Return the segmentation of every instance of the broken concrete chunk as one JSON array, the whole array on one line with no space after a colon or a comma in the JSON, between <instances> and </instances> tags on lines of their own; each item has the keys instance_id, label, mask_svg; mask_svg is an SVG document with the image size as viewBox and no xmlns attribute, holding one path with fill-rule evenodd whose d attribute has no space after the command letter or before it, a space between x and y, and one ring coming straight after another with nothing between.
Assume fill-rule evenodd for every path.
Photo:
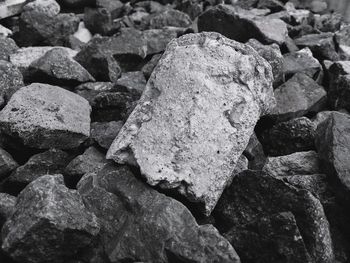
<instances>
[{"instance_id":1,"label":"broken concrete chunk","mask_svg":"<svg viewBox=\"0 0 350 263\"><path fill-rule=\"evenodd\" d=\"M210 214L230 177L238 159L244 150L260 115L267 113L276 104L272 92L272 73L270 65L255 52L252 48L228 39L217 33L186 34L170 43L153 73L139 102L107 153L107 158L112 159L119 163L127 163L139 166L148 183L166 189L175 189L192 201L204 205L206 214Z\"/></svg>"}]
</instances>

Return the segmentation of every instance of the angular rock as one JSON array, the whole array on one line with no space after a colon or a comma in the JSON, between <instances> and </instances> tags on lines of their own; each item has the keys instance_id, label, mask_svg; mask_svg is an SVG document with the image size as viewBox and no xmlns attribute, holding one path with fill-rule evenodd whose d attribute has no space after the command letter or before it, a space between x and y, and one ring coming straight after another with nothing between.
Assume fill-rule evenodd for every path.
<instances>
[{"instance_id":1,"label":"angular rock","mask_svg":"<svg viewBox=\"0 0 350 263\"><path fill-rule=\"evenodd\" d=\"M253 13L227 5L220 5L208 10L200 15L198 19L198 27L199 31L211 31L218 32L231 39L241 42L245 42L252 38L253 38L265 44L269 44L273 43L282 44L285 42L288 33L286 24L282 20L276 19L270 19L254 15ZM271 30L272 27L275 30Z\"/></svg>"},{"instance_id":2,"label":"angular rock","mask_svg":"<svg viewBox=\"0 0 350 263\"><path fill-rule=\"evenodd\" d=\"M151 17L149 21L149 25L151 29L160 29L164 27L180 27L184 28L189 27L191 26L192 22L191 18L186 14L178 10L177 10L170 9L163 12L156 14Z\"/></svg>"},{"instance_id":3,"label":"angular rock","mask_svg":"<svg viewBox=\"0 0 350 263\"><path fill-rule=\"evenodd\" d=\"M64 262L72 257L83 248L89 246L92 240L98 233L100 228L96 217L86 209L80 196L75 190L70 190L64 186L63 175L44 175L27 186L19 195L12 215L6 222L2 230L2 249L18 262Z\"/></svg>"},{"instance_id":4,"label":"angular rock","mask_svg":"<svg viewBox=\"0 0 350 263\"><path fill-rule=\"evenodd\" d=\"M231 229L225 236L231 243L236 245L243 262L270 262L268 263L281 262L282 257L284 263L309 263L313 262L307 250L294 216L291 212L282 212L271 215L267 215L257 219L257 220L241 227Z\"/></svg>"},{"instance_id":5,"label":"angular rock","mask_svg":"<svg viewBox=\"0 0 350 263\"><path fill-rule=\"evenodd\" d=\"M269 45L264 45L254 39L250 39L246 44L247 44L254 48L259 54L261 56L267 60L270 64L271 65L274 78L274 86L278 85L282 81L283 77L283 63L284 61L279 46L275 44Z\"/></svg>"},{"instance_id":6,"label":"angular rock","mask_svg":"<svg viewBox=\"0 0 350 263\"><path fill-rule=\"evenodd\" d=\"M23 77L20 71L11 63L4 60L0 60L0 108L3 108L5 105L10 99L13 94L22 87L24 86L23 79Z\"/></svg>"},{"instance_id":7,"label":"angular rock","mask_svg":"<svg viewBox=\"0 0 350 263\"><path fill-rule=\"evenodd\" d=\"M56 149L50 149L50 150L34 155L23 165L19 167L7 178L5 186L6 191L14 194L18 194L22 190L30 183L40 177L47 174L62 174L65 168L71 159L69 155L63 151Z\"/></svg>"},{"instance_id":8,"label":"angular rock","mask_svg":"<svg viewBox=\"0 0 350 263\"><path fill-rule=\"evenodd\" d=\"M135 71L133 72L127 72L122 74L121 77L117 80L116 85L120 86L124 88L129 92L141 95L143 92L145 88L147 82L142 72L140 71Z\"/></svg>"},{"instance_id":9,"label":"angular rock","mask_svg":"<svg viewBox=\"0 0 350 263\"><path fill-rule=\"evenodd\" d=\"M36 148L43 149L54 148L67 149L77 147L90 136L90 113L91 109L87 101L83 98L73 93L58 87L45 84L35 83L22 88L14 94L9 102L0 113L0 123L2 127L2 131L6 134L19 139L26 145Z\"/></svg>"},{"instance_id":10,"label":"angular rock","mask_svg":"<svg viewBox=\"0 0 350 263\"><path fill-rule=\"evenodd\" d=\"M9 61L9 59L10 55L16 52L19 48L13 39L5 37L0 37L0 60L5 60Z\"/></svg>"},{"instance_id":11,"label":"angular rock","mask_svg":"<svg viewBox=\"0 0 350 263\"><path fill-rule=\"evenodd\" d=\"M349 131L350 119L349 115L344 114L337 112L332 112L327 120L326 120L319 125L317 129L315 142L319 155L321 168L329 177L336 190L335 192L340 202L345 204L349 204L350 198L350 164L349 160L350 148L350 133Z\"/></svg>"},{"instance_id":12,"label":"angular rock","mask_svg":"<svg viewBox=\"0 0 350 263\"><path fill-rule=\"evenodd\" d=\"M230 235L232 244L242 256L243 261L246 255L253 256L257 261L252 260L246 262L280 262L278 255L282 253L283 262L295 262L291 257L304 256L304 260L309 255L311 259L304 262L334 262L334 258L332 246L332 242L329 230L329 224L327 220L322 206L320 202L314 195L307 191L299 189L287 183L280 179L273 177L261 172L246 171L235 177L230 187L225 190L218 203L213 214L231 233L241 234L242 239L238 236ZM272 222L278 218L271 217L271 215L289 211L295 217L296 224L290 215L288 220L282 220L281 225L288 225L293 226L288 232L285 226L278 230L278 225L274 223L269 227L269 221ZM276 243L277 247L269 246L267 255L259 253L260 249L265 249L268 244L267 241L276 242L277 235L284 229L285 231L280 237L282 242L291 242L291 247ZM253 232L260 228L266 230L261 238L255 236ZM289 249L300 251L302 254L289 255ZM300 240L293 234L297 234L296 226L297 224L302 240ZM257 243L249 242L244 236L248 237L251 236ZM302 245L304 242L307 253L303 252ZM258 250L251 249L253 244L254 244ZM259 257L263 257L265 260L258 261ZM267 223L267 228L260 227ZM269 256L273 259L268 261ZM300 258L298 262L302 262Z\"/></svg>"},{"instance_id":13,"label":"angular rock","mask_svg":"<svg viewBox=\"0 0 350 263\"><path fill-rule=\"evenodd\" d=\"M271 114L279 120L281 121L303 116L307 114L317 113L325 107L327 102L326 96L327 94L323 87L319 85L310 77L303 73L297 73L281 86L274 90L274 95L277 101L277 105L274 109Z\"/></svg>"},{"instance_id":14,"label":"angular rock","mask_svg":"<svg viewBox=\"0 0 350 263\"><path fill-rule=\"evenodd\" d=\"M263 146L266 153L272 156L278 156L291 154L296 152L314 150L315 148L314 142L315 136L316 127L314 123L304 116L300 118L296 118L289 121L279 123L275 125L270 129L263 134L262 141Z\"/></svg>"},{"instance_id":15,"label":"angular rock","mask_svg":"<svg viewBox=\"0 0 350 263\"><path fill-rule=\"evenodd\" d=\"M210 214L231 175L232 170L247 144L260 115L268 112L275 103L272 93L272 76L271 67L252 48L228 39L216 33L201 33L182 36L170 43L153 73L139 102L108 151L107 158L112 159L119 163L127 163L139 166L148 183L166 189L174 189L187 197L190 201L194 201L200 206L204 205L206 214ZM257 76L250 73L256 72Z\"/></svg>"},{"instance_id":16,"label":"angular rock","mask_svg":"<svg viewBox=\"0 0 350 263\"><path fill-rule=\"evenodd\" d=\"M101 239L98 243L109 261L114 262L135 261L155 262L240 262L239 257L231 246L218 232L213 226L198 226L194 218L187 208L178 201L159 193L135 178L127 166L108 165L96 174L86 174L78 184L78 189L83 198L86 205L101 221Z\"/></svg>"},{"instance_id":17,"label":"angular rock","mask_svg":"<svg viewBox=\"0 0 350 263\"><path fill-rule=\"evenodd\" d=\"M143 66L141 70L146 78L147 79L149 79L154 69L158 63L161 57L161 54L155 54L148 63Z\"/></svg>"},{"instance_id":18,"label":"angular rock","mask_svg":"<svg viewBox=\"0 0 350 263\"><path fill-rule=\"evenodd\" d=\"M53 17L59 14L60 12L60 5L54 0L35 0L33 1L28 3L24 6L22 11L32 11L45 14L51 17Z\"/></svg>"},{"instance_id":19,"label":"angular rock","mask_svg":"<svg viewBox=\"0 0 350 263\"><path fill-rule=\"evenodd\" d=\"M266 157L262 146L255 133L253 133L249 140L248 144L246 148L243 153L247 158L249 162L248 167L252 170L261 170L263 167L266 161Z\"/></svg>"},{"instance_id":20,"label":"angular rock","mask_svg":"<svg viewBox=\"0 0 350 263\"><path fill-rule=\"evenodd\" d=\"M268 157L265 165L263 169L265 172L272 176L281 176L304 175L311 175L320 173L319 167L319 163L318 154L314 151L308 151L306 152L297 152L289 155L274 157Z\"/></svg>"},{"instance_id":21,"label":"angular rock","mask_svg":"<svg viewBox=\"0 0 350 263\"><path fill-rule=\"evenodd\" d=\"M334 34L332 33L322 33L320 34L312 34L303 36L297 39L295 39L295 42L298 47L303 48L308 47L313 52L314 56L320 60L325 60L325 59L333 61L339 60L339 56L336 50L335 44L333 38L334 40Z\"/></svg>"},{"instance_id":22,"label":"angular rock","mask_svg":"<svg viewBox=\"0 0 350 263\"><path fill-rule=\"evenodd\" d=\"M26 3L26 0L14 0L10 1L0 1L0 19L6 18L9 17L16 15L20 13L23 7Z\"/></svg>"},{"instance_id":23,"label":"angular rock","mask_svg":"<svg viewBox=\"0 0 350 263\"><path fill-rule=\"evenodd\" d=\"M5 149L0 148L0 181L6 177L14 170L18 167L18 163L14 160L10 154L4 150Z\"/></svg>"},{"instance_id":24,"label":"angular rock","mask_svg":"<svg viewBox=\"0 0 350 263\"><path fill-rule=\"evenodd\" d=\"M98 145L105 149L108 149L118 134L121 129L123 125L122 121L115 122L117 121L112 121L110 122L97 122L91 123L91 137L94 141L98 143Z\"/></svg>"},{"instance_id":25,"label":"angular rock","mask_svg":"<svg viewBox=\"0 0 350 263\"><path fill-rule=\"evenodd\" d=\"M47 52L43 56L31 63L27 71L26 76L26 82L44 82L48 84L63 86L73 86L73 87L85 82L94 81L94 79L87 70L82 67L82 66L69 56L68 52L62 49L53 49Z\"/></svg>"},{"instance_id":26,"label":"angular rock","mask_svg":"<svg viewBox=\"0 0 350 263\"><path fill-rule=\"evenodd\" d=\"M118 91L118 90L112 82L92 82L88 83L85 83L78 86L74 88L74 92L86 99L90 104L91 106L95 106L95 99L98 94L102 92L109 92Z\"/></svg>"},{"instance_id":27,"label":"angular rock","mask_svg":"<svg viewBox=\"0 0 350 263\"><path fill-rule=\"evenodd\" d=\"M290 77L294 75L296 73L301 72L307 75L315 80L317 80L319 76L322 71L322 67L318 60L314 58L310 49L309 48L305 48L301 50L296 52L290 53L284 55L284 74L286 77Z\"/></svg>"},{"instance_id":28,"label":"angular rock","mask_svg":"<svg viewBox=\"0 0 350 263\"><path fill-rule=\"evenodd\" d=\"M106 164L111 163L105 159L105 154L102 153L94 147L89 147L83 154L78 156L69 163L65 169L64 174L66 178L70 185L75 185L80 180L82 176L88 173L95 173L102 169Z\"/></svg>"},{"instance_id":29,"label":"angular rock","mask_svg":"<svg viewBox=\"0 0 350 263\"><path fill-rule=\"evenodd\" d=\"M16 197L13 196L5 193L0 193L0 229L1 229L8 218L13 214L15 205L16 203Z\"/></svg>"}]
</instances>

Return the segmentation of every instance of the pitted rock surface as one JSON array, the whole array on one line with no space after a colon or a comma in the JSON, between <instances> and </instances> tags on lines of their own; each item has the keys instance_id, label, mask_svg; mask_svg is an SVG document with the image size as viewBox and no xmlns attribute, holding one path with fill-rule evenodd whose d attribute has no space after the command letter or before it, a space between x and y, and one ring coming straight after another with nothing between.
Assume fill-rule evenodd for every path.
<instances>
[{"instance_id":1,"label":"pitted rock surface","mask_svg":"<svg viewBox=\"0 0 350 263\"><path fill-rule=\"evenodd\" d=\"M248 142L258 118L269 111L275 104L272 89L272 67L250 47L231 40L217 33L186 34L170 43L153 73L139 102L108 151L107 158L113 159L118 163L127 163L139 166L148 183L167 189L175 189L192 201L204 206L205 213L210 214L231 176L232 171Z\"/></svg>"}]
</instances>

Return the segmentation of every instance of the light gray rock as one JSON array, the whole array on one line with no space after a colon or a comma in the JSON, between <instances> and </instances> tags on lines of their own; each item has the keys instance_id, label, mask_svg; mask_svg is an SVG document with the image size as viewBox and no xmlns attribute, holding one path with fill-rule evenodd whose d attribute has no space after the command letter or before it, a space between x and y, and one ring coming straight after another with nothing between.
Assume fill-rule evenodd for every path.
<instances>
[{"instance_id":1,"label":"light gray rock","mask_svg":"<svg viewBox=\"0 0 350 263\"><path fill-rule=\"evenodd\" d=\"M314 151L308 151L306 152L297 152L289 155L274 157L269 157L263 169L267 174L274 176L281 176L302 175L309 175L316 174L320 173L319 166L318 154Z\"/></svg>"},{"instance_id":2,"label":"light gray rock","mask_svg":"<svg viewBox=\"0 0 350 263\"><path fill-rule=\"evenodd\" d=\"M54 0L36 0L32 2L30 2L23 7L23 11L32 11L42 13L52 17L55 16L60 13L60 5Z\"/></svg>"},{"instance_id":3,"label":"light gray rock","mask_svg":"<svg viewBox=\"0 0 350 263\"><path fill-rule=\"evenodd\" d=\"M90 116L91 108L88 102L80 96L59 87L43 84L35 83L22 88L13 95L9 102L0 113L0 122L3 132L11 136L18 137L22 140L24 144L36 148L43 149L54 148L67 149L79 146L90 134Z\"/></svg>"},{"instance_id":4,"label":"light gray rock","mask_svg":"<svg viewBox=\"0 0 350 263\"><path fill-rule=\"evenodd\" d=\"M148 183L166 189L176 189L191 201L195 201L200 206L204 205L206 214L210 214L228 181L231 177L232 171L245 148L253 131L255 125L260 116L270 111L276 105L272 92L272 75L271 66L250 47L228 39L217 33L186 34L170 43L153 73L139 102L108 151L107 158L112 159L119 163L127 163L139 166Z\"/></svg>"},{"instance_id":5,"label":"light gray rock","mask_svg":"<svg viewBox=\"0 0 350 263\"><path fill-rule=\"evenodd\" d=\"M76 190L71 190L64 186L63 175L44 175L27 186L19 195L12 215L6 222L2 230L2 249L14 259L18 262L38 263L51 262L64 262L71 257L81 249L89 245L94 237L99 233L100 226L95 215L89 212L85 207L82 199Z\"/></svg>"}]
</instances>

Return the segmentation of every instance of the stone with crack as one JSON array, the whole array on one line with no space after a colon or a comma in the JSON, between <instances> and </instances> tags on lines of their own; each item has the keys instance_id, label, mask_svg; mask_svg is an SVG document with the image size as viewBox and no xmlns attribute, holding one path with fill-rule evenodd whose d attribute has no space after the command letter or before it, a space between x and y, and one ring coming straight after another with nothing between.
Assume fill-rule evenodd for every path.
<instances>
[{"instance_id":1,"label":"stone with crack","mask_svg":"<svg viewBox=\"0 0 350 263\"><path fill-rule=\"evenodd\" d=\"M126 163L138 166L150 185L157 185L164 189L174 189L196 204L207 216L211 212L230 178L238 159L247 145L256 123L260 116L270 111L275 104L272 89L272 67L250 47L231 40L217 33L210 33L189 34L175 40L170 43L153 73L139 102L108 151L107 158L112 159L119 163Z\"/></svg>"}]
</instances>

